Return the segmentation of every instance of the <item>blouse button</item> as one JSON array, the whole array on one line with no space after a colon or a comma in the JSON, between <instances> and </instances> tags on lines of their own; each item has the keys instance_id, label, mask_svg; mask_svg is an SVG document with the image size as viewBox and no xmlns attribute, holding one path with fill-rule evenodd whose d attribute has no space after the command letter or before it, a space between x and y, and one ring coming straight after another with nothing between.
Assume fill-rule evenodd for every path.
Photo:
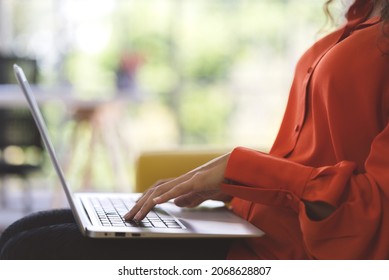
<instances>
[{"instance_id":1,"label":"blouse button","mask_svg":"<svg viewBox=\"0 0 389 280\"><path fill-rule=\"evenodd\" d=\"M286 194L286 197L288 200L292 200L293 198L291 194Z\"/></svg>"},{"instance_id":2,"label":"blouse button","mask_svg":"<svg viewBox=\"0 0 389 280\"><path fill-rule=\"evenodd\" d=\"M308 74L312 73L313 69L313 67L309 67L307 71Z\"/></svg>"},{"instance_id":3,"label":"blouse button","mask_svg":"<svg viewBox=\"0 0 389 280\"><path fill-rule=\"evenodd\" d=\"M294 128L294 131L297 132L300 130L300 125L296 125Z\"/></svg>"}]
</instances>

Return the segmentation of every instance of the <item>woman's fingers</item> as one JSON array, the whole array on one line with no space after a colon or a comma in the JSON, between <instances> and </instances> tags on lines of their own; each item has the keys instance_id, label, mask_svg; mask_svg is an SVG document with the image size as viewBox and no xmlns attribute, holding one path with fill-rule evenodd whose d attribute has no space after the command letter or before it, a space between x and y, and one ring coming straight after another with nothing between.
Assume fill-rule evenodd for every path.
<instances>
[{"instance_id":1,"label":"woman's fingers","mask_svg":"<svg viewBox=\"0 0 389 280\"><path fill-rule=\"evenodd\" d=\"M154 188L162 184L164 184L173 180L177 178L165 178L167 179L162 179L157 181L157 182L153 184L153 186L149 188L144 192L142 194L138 199L137 201L141 201L139 200L141 199L147 194L149 190Z\"/></svg>"},{"instance_id":2,"label":"woman's fingers","mask_svg":"<svg viewBox=\"0 0 389 280\"><path fill-rule=\"evenodd\" d=\"M146 200L147 200L150 195L150 191L152 191L152 189L149 189L149 190L142 194L142 195L137 201L130 211L122 217L128 221L133 220L136 214L141 210L142 206Z\"/></svg>"},{"instance_id":3,"label":"woman's fingers","mask_svg":"<svg viewBox=\"0 0 389 280\"><path fill-rule=\"evenodd\" d=\"M176 178L178 179L171 180L165 183L155 186L151 188L145 193L141 197L134 206L123 218L126 220L135 220L139 221L144 219L144 218L157 203L154 198L162 196L164 197L157 199L157 201L163 201L159 203L165 202L169 200L174 197L174 193L181 193L179 192L172 192L171 189L177 189L180 185L179 181L183 181L183 178ZM171 187L177 185L173 188Z\"/></svg>"},{"instance_id":4,"label":"woman's fingers","mask_svg":"<svg viewBox=\"0 0 389 280\"><path fill-rule=\"evenodd\" d=\"M153 199L154 204L161 204L178 197L193 191L193 177L188 180L181 183L170 189L169 190L160 192L160 194L156 193L156 195Z\"/></svg>"},{"instance_id":5,"label":"woman's fingers","mask_svg":"<svg viewBox=\"0 0 389 280\"><path fill-rule=\"evenodd\" d=\"M127 220L142 220L153 207L157 204L164 203L172 199L177 199L177 203L190 207L194 207L210 197L204 194L210 191L220 192L220 185L223 179L225 169L228 158L228 154L227 154L193 170L177 178L161 184L156 184L144 194L130 211L123 217ZM198 193L198 195L187 195L192 193L193 194Z\"/></svg>"}]
</instances>

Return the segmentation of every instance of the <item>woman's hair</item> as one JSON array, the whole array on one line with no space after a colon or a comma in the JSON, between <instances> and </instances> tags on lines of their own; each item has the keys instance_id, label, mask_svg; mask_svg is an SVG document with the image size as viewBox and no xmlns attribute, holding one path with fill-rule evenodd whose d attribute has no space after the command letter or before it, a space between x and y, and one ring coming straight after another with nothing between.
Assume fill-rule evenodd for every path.
<instances>
[{"instance_id":1,"label":"woman's hair","mask_svg":"<svg viewBox=\"0 0 389 280\"><path fill-rule=\"evenodd\" d=\"M381 0L382 2L381 18L383 19L384 23L384 25L387 25L389 22L389 0ZM332 15L330 11L330 6L333 1L334 3L334 0L326 0L326 1L324 5L324 11L328 19L332 22L334 22L333 16ZM374 0L376 2L380 0ZM367 1L369 0L364 0Z\"/></svg>"},{"instance_id":2,"label":"woman's hair","mask_svg":"<svg viewBox=\"0 0 389 280\"><path fill-rule=\"evenodd\" d=\"M379 37L378 46L382 53L386 55L389 55L389 0L373 0L374 2L381 1L382 1L381 17L383 21L382 28L382 36ZM324 11L326 15L328 20L333 24L335 21L332 15L330 10L330 6L334 0L326 0L325 4L324 5ZM355 4L355 1L370 1L368 0L355 0L354 2Z\"/></svg>"}]
</instances>

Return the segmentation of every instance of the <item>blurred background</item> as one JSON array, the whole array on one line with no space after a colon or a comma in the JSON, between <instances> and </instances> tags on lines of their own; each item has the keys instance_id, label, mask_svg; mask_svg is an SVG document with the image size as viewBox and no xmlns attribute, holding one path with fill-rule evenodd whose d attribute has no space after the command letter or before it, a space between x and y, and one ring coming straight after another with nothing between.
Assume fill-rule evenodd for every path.
<instances>
[{"instance_id":1,"label":"blurred background","mask_svg":"<svg viewBox=\"0 0 389 280\"><path fill-rule=\"evenodd\" d=\"M66 173L74 188L114 191L132 191L134 176L134 162L139 154L148 150L183 149L230 149L238 145L266 151L270 148L281 122L296 62L308 46L331 30L323 13L323 0L55 0L0 0L0 108L3 128L10 126L13 130L18 124L11 119L21 115L26 106L13 78L12 64L16 62L24 68L44 113L50 132ZM32 211L66 205L56 177L45 153L40 154L39 142L31 149L17 143L0 144L2 166L0 188L0 230L15 219ZM345 3L339 3L333 7L335 15L341 11ZM22 128L24 141L28 129ZM0 135L6 134L0 126ZM15 165L25 168L15 170Z\"/></svg>"}]
</instances>

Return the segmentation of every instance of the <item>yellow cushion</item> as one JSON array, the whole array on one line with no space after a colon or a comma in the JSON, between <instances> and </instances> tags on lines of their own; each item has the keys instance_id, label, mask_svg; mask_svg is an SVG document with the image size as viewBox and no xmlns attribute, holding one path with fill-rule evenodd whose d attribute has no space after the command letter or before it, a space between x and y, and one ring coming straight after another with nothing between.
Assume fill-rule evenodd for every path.
<instances>
[{"instance_id":1,"label":"yellow cushion","mask_svg":"<svg viewBox=\"0 0 389 280\"><path fill-rule=\"evenodd\" d=\"M170 151L143 152L139 157L136 164L135 192L143 192L157 181L162 179L173 178L183 174L217 157L225 153L224 151L210 150L174 150Z\"/></svg>"}]
</instances>

